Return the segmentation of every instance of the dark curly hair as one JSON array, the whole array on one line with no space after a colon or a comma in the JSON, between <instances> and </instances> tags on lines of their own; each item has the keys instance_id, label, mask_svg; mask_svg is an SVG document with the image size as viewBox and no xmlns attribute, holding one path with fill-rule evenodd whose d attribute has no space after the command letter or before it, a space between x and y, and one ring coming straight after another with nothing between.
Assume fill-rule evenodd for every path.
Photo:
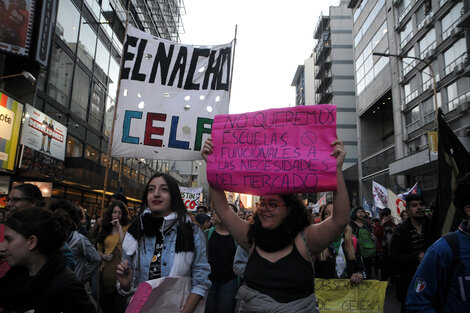
<instances>
[{"instance_id":1,"label":"dark curly hair","mask_svg":"<svg viewBox=\"0 0 470 313\"><path fill-rule=\"evenodd\" d=\"M97 237L97 242L103 245L105 238L112 233L113 226L111 222L112 220L112 215L114 207L118 207L121 209L122 213L119 223L123 226L127 226L130 222L128 209L124 202L118 200L114 200L110 202L110 203L103 217L100 230Z\"/></svg>"},{"instance_id":2,"label":"dark curly hair","mask_svg":"<svg viewBox=\"0 0 470 313\"><path fill-rule=\"evenodd\" d=\"M5 223L5 226L15 231L23 236L23 237L28 238L34 235L37 237L38 241L36 248L39 253L48 257L58 253L60 248L65 242L66 238L66 234L61 224L49 210L41 208L37 208L30 210L23 210L17 211L11 215Z\"/></svg>"},{"instance_id":3,"label":"dark curly hair","mask_svg":"<svg viewBox=\"0 0 470 313\"><path fill-rule=\"evenodd\" d=\"M272 238L276 240L284 240L289 242L295 238L299 232L303 230L306 227L310 225L308 214L306 209L296 194L284 194L279 196L284 200L286 207L290 208L290 213L281 224L277 228L283 228L283 238ZM265 237L266 231L262 226L257 213L254 214L254 223L250 227L248 234L248 239L250 243L254 242L258 244L261 240L266 241Z\"/></svg>"}]
</instances>

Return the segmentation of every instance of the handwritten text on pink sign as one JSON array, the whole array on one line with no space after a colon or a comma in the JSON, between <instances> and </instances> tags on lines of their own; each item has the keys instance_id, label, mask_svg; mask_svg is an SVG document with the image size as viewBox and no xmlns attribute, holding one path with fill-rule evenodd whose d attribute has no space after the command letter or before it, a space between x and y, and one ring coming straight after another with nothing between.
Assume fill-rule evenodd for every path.
<instances>
[{"instance_id":1,"label":"handwritten text on pink sign","mask_svg":"<svg viewBox=\"0 0 470 313\"><path fill-rule=\"evenodd\" d=\"M207 177L210 184L219 188L226 190L258 195L313 192L332 190L336 190L336 159L330 155L333 150L331 144L336 138L336 106L330 105L315 105L276 109L241 114L225 115L219 115L215 117L212 127L212 135L214 146L214 151L208 158Z\"/></svg>"}]
</instances>

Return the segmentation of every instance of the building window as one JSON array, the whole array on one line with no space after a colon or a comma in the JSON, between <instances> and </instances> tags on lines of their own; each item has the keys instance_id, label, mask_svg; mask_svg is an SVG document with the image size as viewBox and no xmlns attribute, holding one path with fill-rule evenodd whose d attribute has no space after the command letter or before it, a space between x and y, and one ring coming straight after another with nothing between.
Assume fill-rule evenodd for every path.
<instances>
[{"instance_id":1,"label":"building window","mask_svg":"<svg viewBox=\"0 0 470 313\"><path fill-rule=\"evenodd\" d=\"M109 95L115 102L116 98L117 88L119 76L120 67L119 63L115 61L116 60L112 57L110 58L109 71L108 92Z\"/></svg>"},{"instance_id":2,"label":"building window","mask_svg":"<svg viewBox=\"0 0 470 313\"><path fill-rule=\"evenodd\" d=\"M398 22L400 23L410 10L411 8L411 0L402 0L399 5L397 9L398 13L397 15L398 17Z\"/></svg>"},{"instance_id":3,"label":"building window","mask_svg":"<svg viewBox=\"0 0 470 313\"><path fill-rule=\"evenodd\" d=\"M95 54L96 45L96 41L97 37L95 33L87 22L83 22L80 30L80 34L78 47L77 54L78 58L85 64L90 71L92 70L93 61Z\"/></svg>"},{"instance_id":4,"label":"building window","mask_svg":"<svg viewBox=\"0 0 470 313\"><path fill-rule=\"evenodd\" d=\"M402 61L403 72L403 76L404 76L408 73L414 68L416 64L416 60L411 58L403 58ZM407 52L406 56L413 57L415 57L415 52L413 47Z\"/></svg>"},{"instance_id":5,"label":"building window","mask_svg":"<svg viewBox=\"0 0 470 313\"><path fill-rule=\"evenodd\" d=\"M127 178L131 178L131 174L130 172L131 170L129 166L127 165L123 165L123 172L124 176L129 177Z\"/></svg>"},{"instance_id":6,"label":"building window","mask_svg":"<svg viewBox=\"0 0 470 313\"><path fill-rule=\"evenodd\" d=\"M111 160L107 155L106 153L101 153L101 159L100 157L101 162L100 162L102 166L111 168Z\"/></svg>"},{"instance_id":7,"label":"building window","mask_svg":"<svg viewBox=\"0 0 470 313\"><path fill-rule=\"evenodd\" d=\"M90 109L88 119L89 124L97 130L101 130L102 121L106 95L103 89L96 84L95 83L93 90L90 103Z\"/></svg>"},{"instance_id":8,"label":"building window","mask_svg":"<svg viewBox=\"0 0 470 313\"><path fill-rule=\"evenodd\" d=\"M378 0L374 7L373 8L364 22L361 26L354 39L354 47L357 47L363 36L371 25L379 13L381 9L385 7L385 0Z\"/></svg>"},{"instance_id":9,"label":"building window","mask_svg":"<svg viewBox=\"0 0 470 313\"><path fill-rule=\"evenodd\" d=\"M112 166L113 171L118 172L119 170L119 160L113 159L113 168Z\"/></svg>"},{"instance_id":10,"label":"building window","mask_svg":"<svg viewBox=\"0 0 470 313\"><path fill-rule=\"evenodd\" d=\"M448 112L449 112L457 108L461 104L466 102L470 102L470 79L466 77L461 78L450 85L446 88L447 92L447 96Z\"/></svg>"},{"instance_id":11,"label":"building window","mask_svg":"<svg viewBox=\"0 0 470 313\"><path fill-rule=\"evenodd\" d=\"M86 120L87 111L89 95L90 91L90 79L88 75L78 66L77 66L75 70L74 80L73 87L72 96L72 100L70 108L70 111L74 113L78 116L83 120Z\"/></svg>"},{"instance_id":12,"label":"building window","mask_svg":"<svg viewBox=\"0 0 470 313\"><path fill-rule=\"evenodd\" d=\"M73 68L74 64L72 59L66 54L64 50L60 48L57 44L54 44L51 57L49 71L48 91L47 89L47 94L60 104L66 107L68 106L73 72Z\"/></svg>"},{"instance_id":13,"label":"building window","mask_svg":"<svg viewBox=\"0 0 470 313\"><path fill-rule=\"evenodd\" d=\"M66 153L66 157L82 157L83 155L83 148L84 146L82 142L81 142L77 139L69 135L67 140Z\"/></svg>"},{"instance_id":14,"label":"building window","mask_svg":"<svg viewBox=\"0 0 470 313\"><path fill-rule=\"evenodd\" d=\"M424 124L430 123L431 122L435 120L434 98L434 96L433 95L431 98L429 98L422 103L423 118Z\"/></svg>"},{"instance_id":15,"label":"building window","mask_svg":"<svg viewBox=\"0 0 470 313\"><path fill-rule=\"evenodd\" d=\"M432 29L419 41L420 54L420 58L425 58L429 56L429 55L433 53L433 49L435 49L436 45L436 40L435 31L436 30Z\"/></svg>"},{"instance_id":16,"label":"building window","mask_svg":"<svg viewBox=\"0 0 470 313\"><path fill-rule=\"evenodd\" d=\"M454 69L456 67L464 63L465 59L467 55L466 40L465 38L461 38L459 41L455 42L453 46L444 52L444 59L445 75L449 75Z\"/></svg>"},{"instance_id":17,"label":"building window","mask_svg":"<svg viewBox=\"0 0 470 313\"><path fill-rule=\"evenodd\" d=\"M106 80L108 72L110 54L108 50L101 41L102 40L98 40L97 44L94 73L97 78L104 84L106 84Z\"/></svg>"},{"instance_id":18,"label":"building window","mask_svg":"<svg viewBox=\"0 0 470 313\"><path fill-rule=\"evenodd\" d=\"M416 76L415 76L405 85L404 86L404 100L405 104L407 104L418 96L418 81Z\"/></svg>"},{"instance_id":19,"label":"building window","mask_svg":"<svg viewBox=\"0 0 470 313\"><path fill-rule=\"evenodd\" d=\"M410 111L406 113L405 112L405 117L406 129L408 134L420 128L421 125L420 120L421 120L420 111L419 105L418 105Z\"/></svg>"},{"instance_id":20,"label":"building window","mask_svg":"<svg viewBox=\"0 0 470 313\"><path fill-rule=\"evenodd\" d=\"M444 40L448 38L451 34L452 30L456 28L456 26L460 19L461 15L461 11L463 6L463 2L457 2L448 14L441 20L442 34L442 40Z\"/></svg>"},{"instance_id":21,"label":"building window","mask_svg":"<svg viewBox=\"0 0 470 313\"><path fill-rule=\"evenodd\" d=\"M90 160L95 161L93 162L99 163L99 151L91 146L90 145L86 145L85 153L85 157Z\"/></svg>"},{"instance_id":22,"label":"building window","mask_svg":"<svg viewBox=\"0 0 470 313\"><path fill-rule=\"evenodd\" d=\"M400 45L402 49L409 41L413 36L413 32L412 21L410 20L406 25L403 30L404 31L400 32L400 40L401 44Z\"/></svg>"},{"instance_id":23,"label":"building window","mask_svg":"<svg viewBox=\"0 0 470 313\"><path fill-rule=\"evenodd\" d=\"M55 32L73 52L76 49L78 33L80 24L80 14L78 10L73 3L69 0L60 0L59 3Z\"/></svg>"},{"instance_id":24,"label":"building window","mask_svg":"<svg viewBox=\"0 0 470 313\"><path fill-rule=\"evenodd\" d=\"M422 85L423 91L429 88L434 88L432 87L433 83L432 74L430 69L429 67L425 67L421 73L422 79ZM438 68L437 61L434 61L431 65L433 69L434 70L436 70ZM435 71L435 75L436 85L439 80L439 74L438 72L436 73Z\"/></svg>"}]
</instances>

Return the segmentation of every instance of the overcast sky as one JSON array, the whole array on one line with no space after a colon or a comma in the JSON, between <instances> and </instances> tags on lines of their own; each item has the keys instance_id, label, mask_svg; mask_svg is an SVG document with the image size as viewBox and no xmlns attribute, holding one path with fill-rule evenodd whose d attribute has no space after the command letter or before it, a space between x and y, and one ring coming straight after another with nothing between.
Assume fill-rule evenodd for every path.
<instances>
[{"instance_id":1,"label":"overcast sky","mask_svg":"<svg viewBox=\"0 0 470 313\"><path fill-rule=\"evenodd\" d=\"M235 26L238 25L234 64L234 70L230 109L230 113L241 113L266 109L293 106L295 102L295 89L291 84L298 65L302 65L312 52L314 45L313 33L320 14L329 15L328 6L339 4L338 0L313 1L309 0L272 1L264 0L185 0L186 14L182 16L185 33L181 35L181 42L185 44L204 45L224 44L230 42L235 37Z\"/></svg>"}]
</instances>

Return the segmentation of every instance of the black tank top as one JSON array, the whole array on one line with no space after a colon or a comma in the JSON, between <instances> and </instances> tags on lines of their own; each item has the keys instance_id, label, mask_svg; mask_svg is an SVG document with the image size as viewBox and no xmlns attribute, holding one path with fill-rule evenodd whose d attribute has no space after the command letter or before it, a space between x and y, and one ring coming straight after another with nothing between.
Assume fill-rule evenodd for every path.
<instances>
[{"instance_id":1,"label":"black tank top","mask_svg":"<svg viewBox=\"0 0 470 313\"><path fill-rule=\"evenodd\" d=\"M269 296L277 301L281 303L285 303L309 296L314 292L314 275L311 263L302 256L294 243L291 253L274 263L260 256L255 247L247 263L245 270L245 279L247 286Z\"/></svg>"}]
</instances>

